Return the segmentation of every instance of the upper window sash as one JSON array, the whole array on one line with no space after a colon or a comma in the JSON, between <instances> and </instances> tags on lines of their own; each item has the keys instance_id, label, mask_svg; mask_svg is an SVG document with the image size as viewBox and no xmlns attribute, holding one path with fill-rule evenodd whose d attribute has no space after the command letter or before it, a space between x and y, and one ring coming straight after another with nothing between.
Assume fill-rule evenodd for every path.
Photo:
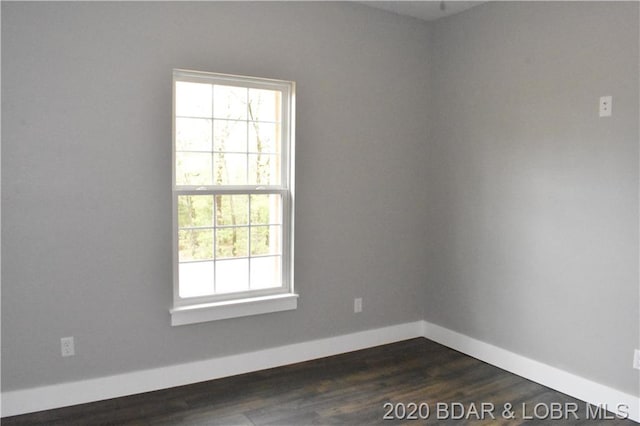
<instances>
[{"instance_id":1,"label":"upper window sash","mask_svg":"<svg viewBox=\"0 0 640 426\"><path fill-rule=\"evenodd\" d=\"M189 190L200 189L214 190L214 188L227 187L236 187L240 189L255 188L262 189L291 188L291 174L293 170L293 148L291 142L291 137L293 133L293 124L289 121L293 114L295 83L286 81L271 79L262 79L258 82L249 77L210 73L178 69L174 71L173 81L174 99L172 119L173 123L173 148L172 181L174 190L185 189ZM279 183L261 184L253 184L248 182L239 185L226 183L213 184L213 173L211 184L186 184L177 182L176 169L176 154L181 153L195 153L199 151L181 151L177 149L176 132L176 120L182 118L176 115L176 82L187 82L223 86L238 86L243 88L276 91L281 92L279 121L280 150L277 154L279 161ZM211 152L214 157L218 153L223 153L231 155L237 154L256 155L248 146L246 151L233 152L229 151L217 151L213 145L211 150L200 151L206 153ZM222 121L226 119L216 118L212 113L211 117L198 117L204 119ZM247 117L243 122L256 122ZM261 155L274 155L274 153L265 153Z\"/></svg>"}]
</instances>

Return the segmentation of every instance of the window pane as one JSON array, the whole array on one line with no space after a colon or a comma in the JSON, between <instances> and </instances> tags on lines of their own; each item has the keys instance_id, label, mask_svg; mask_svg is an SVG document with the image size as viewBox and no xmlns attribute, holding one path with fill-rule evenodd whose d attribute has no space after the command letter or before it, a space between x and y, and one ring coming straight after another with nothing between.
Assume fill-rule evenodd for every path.
<instances>
[{"instance_id":1,"label":"window pane","mask_svg":"<svg viewBox=\"0 0 640 426\"><path fill-rule=\"evenodd\" d=\"M217 225L221 226L226 225L246 225L248 222L248 195L216 195L215 199L216 205L216 209Z\"/></svg>"},{"instance_id":2,"label":"window pane","mask_svg":"<svg viewBox=\"0 0 640 426\"><path fill-rule=\"evenodd\" d=\"M281 254L281 226L251 226L251 255L258 255Z\"/></svg>"},{"instance_id":3,"label":"window pane","mask_svg":"<svg viewBox=\"0 0 640 426\"><path fill-rule=\"evenodd\" d=\"M180 152L176 152L176 185L211 185L211 171L212 163L211 154L203 153Z\"/></svg>"},{"instance_id":4,"label":"window pane","mask_svg":"<svg viewBox=\"0 0 640 426\"><path fill-rule=\"evenodd\" d=\"M276 185L280 184L280 167L279 156L271 154L249 154L249 184L260 185Z\"/></svg>"},{"instance_id":5,"label":"window pane","mask_svg":"<svg viewBox=\"0 0 640 426\"><path fill-rule=\"evenodd\" d=\"M183 298L210 295L214 293L214 268L212 260L211 262L205 262L183 263L179 264L179 295Z\"/></svg>"},{"instance_id":6,"label":"window pane","mask_svg":"<svg viewBox=\"0 0 640 426\"><path fill-rule=\"evenodd\" d=\"M249 89L249 103L248 107L249 115L249 120L256 121L266 121L273 122L280 121L281 97L281 93L277 91L258 89Z\"/></svg>"},{"instance_id":7,"label":"window pane","mask_svg":"<svg viewBox=\"0 0 640 426\"><path fill-rule=\"evenodd\" d=\"M263 195L251 195L251 224L282 224L281 207L282 203L280 194L267 194Z\"/></svg>"},{"instance_id":8,"label":"window pane","mask_svg":"<svg viewBox=\"0 0 640 426\"><path fill-rule=\"evenodd\" d=\"M214 154L214 161L215 185L245 185L247 182L247 156L244 154Z\"/></svg>"},{"instance_id":9,"label":"window pane","mask_svg":"<svg viewBox=\"0 0 640 426\"><path fill-rule=\"evenodd\" d=\"M212 117L212 85L208 84L185 82L180 81L176 83L176 116L181 117L203 117L208 118Z\"/></svg>"},{"instance_id":10,"label":"window pane","mask_svg":"<svg viewBox=\"0 0 640 426\"><path fill-rule=\"evenodd\" d=\"M221 85L215 85L213 94L214 100L214 118L221 118L243 120L247 120L247 89L242 87L227 86Z\"/></svg>"},{"instance_id":11,"label":"window pane","mask_svg":"<svg viewBox=\"0 0 640 426\"><path fill-rule=\"evenodd\" d=\"M248 275L249 269L248 259L234 259L230 260L222 260L216 262L216 272L215 270L216 279L215 283L216 293L224 293L245 291L249 289Z\"/></svg>"},{"instance_id":12,"label":"window pane","mask_svg":"<svg viewBox=\"0 0 640 426\"><path fill-rule=\"evenodd\" d=\"M280 256L275 256L271 257L251 258L250 265L251 289L257 289L279 287L282 285L281 280L281 260Z\"/></svg>"},{"instance_id":13,"label":"window pane","mask_svg":"<svg viewBox=\"0 0 640 426\"><path fill-rule=\"evenodd\" d=\"M176 118L176 151L211 151L212 147L212 121L208 119Z\"/></svg>"},{"instance_id":14,"label":"window pane","mask_svg":"<svg viewBox=\"0 0 640 426\"><path fill-rule=\"evenodd\" d=\"M213 229L205 229L203 230L179 230L179 261L200 260L204 260L213 259Z\"/></svg>"},{"instance_id":15,"label":"window pane","mask_svg":"<svg viewBox=\"0 0 640 426\"><path fill-rule=\"evenodd\" d=\"M217 258L245 257L248 256L248 227L234 227L232 228L218 228L216 232L216 254Z\"/></svg>"},{"instance_id":16,"label":"window pane","mask_svg":"<svg viewBox=\"0 0 640 426\"><path fill-rule=\"evenodd\" d=\"M220 152L239 152L243 153L247 151L247 123L243 121L219 120L214 120L214 150Z\"/></svg>"},{"instance_id":17,"label":"window pane","mask_svg":"<svg viewBox=\"0 0 640 426\"><path fill-rule=\"evenodd\" d=\"M178 196L178 226L181 228L185 227L208 226L213 226L213 196L209 195L203 196L187 195L189 196Z\"/></svg>"},{"instance_id":18,"label":"window pane","mask_svg":"<svg viewBox=\"0 0 640 426\"><path fill-rule=\"evenodd\" d=\"M249 125L249 151L255 153L280 153L280 125L275 123L267 123L251 122Z\"/></svg>"}]
</instances>

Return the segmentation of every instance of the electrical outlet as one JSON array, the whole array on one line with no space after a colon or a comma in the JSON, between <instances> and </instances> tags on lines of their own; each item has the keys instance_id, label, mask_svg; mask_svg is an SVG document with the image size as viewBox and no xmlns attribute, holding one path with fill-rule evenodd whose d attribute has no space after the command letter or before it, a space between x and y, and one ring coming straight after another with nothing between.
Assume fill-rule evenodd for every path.
<instances>
[{"instance_id":1,"label":"electrical outlet","mask_svg":"<svg viewBox=\"0 0 640 426\"><path fill-rule=\"evenodd\" d=\"M73 336L69 337L64 337L60 339L61 347L61 355L64 357L74 356L75 355L75 351L74 338Z\"/></svg>"},{"instance_id":2,"label":"electrical outlet","mask_svg":"<svg viewBox=\"0 0 640 426\"><path fill-rule=\"evenodd\" d=\"M362 306L362 298L355 298L354 301L354 313L358 313L362 312L363 307Z\"/></svg>"},{"instance_id":3,"label":"electrical outlet","mask_svg":"<svg viewBox=\"0 0 640 426\"><path fill-rule=\"evenodd\" d=\"M612 96L602 96L601 98L600 96L599 109L599 116L602 117L608 117L612 116Z\"/></svg>"},{"instance_id":4,"label":"electrical outlet","mask_svg":"<svg viewBox=\"0 0 640 426\"><path fill-rule=\"evenodd\" d=\"M638 349L637 348L634 352L634 355L633 368L638 369L640 370L640 350Z\"/></svg>"}]
</instances>

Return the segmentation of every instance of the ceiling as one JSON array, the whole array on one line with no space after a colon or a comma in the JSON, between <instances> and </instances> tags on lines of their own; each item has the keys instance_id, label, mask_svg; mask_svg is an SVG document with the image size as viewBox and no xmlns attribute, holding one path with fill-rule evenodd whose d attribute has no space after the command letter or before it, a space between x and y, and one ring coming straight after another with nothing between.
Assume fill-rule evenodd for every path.
<instances>
[{"instance_id":1,"label":"ceiling","mask_svg":"<svg viewBox=\"0 0 640 426\"><path fill-rule=\"evenodd\" d=\"M362 1L362 3L372 7L389 11L402 15L410 16L427 21L431 21L458 13L477 5L486 1L444 1L444 10L442 10L441 1L437 0L435 1Z\"/></svg>"}]
</instances>

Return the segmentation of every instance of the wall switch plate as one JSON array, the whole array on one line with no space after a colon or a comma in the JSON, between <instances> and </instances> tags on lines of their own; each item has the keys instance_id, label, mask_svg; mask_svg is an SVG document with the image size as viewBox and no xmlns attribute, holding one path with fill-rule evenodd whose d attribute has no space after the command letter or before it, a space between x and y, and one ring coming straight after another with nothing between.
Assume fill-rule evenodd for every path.
<instances>
[{"instance_id":1,"label":"wall switch plate","mask_svg":"<svg viewBox=\"0 0 640 426\"><path fill-rule=\"evenodd\" d=\"M601 98L600 96L599 109L599 116L602 117L608 117L612 116L612 96L602 96Z\"/></svg>"},{"instance_id":2,"label":"wall switch plate","mask_svg":"<svg viewBox=\"0 0 640 426\"><path fill-rule=\"evenodd\" d=\"M60 339L61 345L61 355L64 357L74 356L75 355L75 351L74 338L73 336L69 337L64 337Z\"/></svg>"},{"instance_id":3,"label":"wall switch plate","mask_svg":"<svg viewBox=\"0 0 640 426\"><path fill-rule=\"evenodd\" d=\"M638 349L637 348L634 352L634 355L633 368L638 369L640 370L640 350Z\"/></svg>"},{"instance_id":4,"label":"wall switch plate","mask_svg":"<svg viewBox=\"0 0 640 426\"><path fill-rule=\"evenodd\" d=\"M354 313L358 313L362 312L362 298L355 298L354 301Z\"/></svg>"}]
</instances>

